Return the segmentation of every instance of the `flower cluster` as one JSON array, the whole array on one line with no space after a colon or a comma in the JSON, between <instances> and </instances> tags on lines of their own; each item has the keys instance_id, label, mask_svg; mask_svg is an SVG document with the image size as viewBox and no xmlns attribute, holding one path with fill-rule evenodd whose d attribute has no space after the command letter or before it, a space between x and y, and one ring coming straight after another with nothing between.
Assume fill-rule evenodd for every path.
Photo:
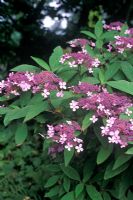
<instances>
[{"instance_id":1,"label":"flower cluster","mask_svg":"<svg viewBox=\"0 0 133 200\"><path fill-rule=\"evenodd\" d=\"M78 82L80 83L76 86L73 86L72 89L74 93L79 94L87 94L87 96L89 96L93 93L91 92L98 92L100 89L100 87L96 85L92 85L92 84L85 82Z\"/></svg>"},{"instance_id":2,"label":"flower cluster","mask_svg":"<svg viewBox=\"0 0 133 200\"><path fill-rule=\"evenodd\" d=\"M85 39L83 39L77 38L79 39L75 39L73 40L68 42L72 48L74 47L78 47L85 48L86 45L89 44L89 40Z\"/></svg>"},{"instance_id":3,"label":"flower cluster","mask_svg":"<svg viewBox=\"0 0 133 200\"><path fill-rule=\"evenodd\" d=\"M121 147L123 147L127 146L128 142L128 141L133 140L133 121L131 120L125 120L113 117L111 117L107 119L106 124L106 125L101 127L101 132L102 136L108 136L108 140L110 144L111 143L120 144Z\"/></svg>"},{"instance_id":4,"label":"flower cluster","mask_svg":"<svg viewBox=\"0 0 133 200\"><path fill-rule=\"evenodd\" d=\"M10 73L6 80L0 82L0 93L7 95L13 94L14 96L20 95L21 92L23 92L31 90L32 93L41 93L44 98L46 98L50 95L50 91L57 90L57 97L61 97L63 96L63 92L62 90L66 89L66 82L64 82L53 73L52 72L45 71L38 73L22 72Z\"/></svg>"},{"instance_id":5,"label":"flower cluster","mask_svg":"<svg viewBox=\"0 0 133 200\"><path fill-rule=\"evenodd\" d=\"M130 28L126 30L125 33L125 34L129 35L133 35L133 28Z\"/></svg>"},{"instance_id":6,"label":"flower cluster","mask_svg":"<svg viewBox=\"0 0 133 200\"><path fill-rule=\"evenodd\" d=\"M121 36L115 36L115 40L116 39L114 43L115 45L115 49L120 53L122 53L126 50L133 48L133 38L129 37Z\"/></svg>"},{"instance_id":7,"label":"flower cluster","mask_svg":"<svg viewBox=\"0 0 133 200\"><path fill-rule=\"evenodd\" d=\"M68 66L72 68L76 68L80 65L82 65L86 67L88 69L89 73L92 73L93 72L93 68L96 67L96 68L99 67L100 63L99 59L98 58L94 58L90 56L85 48L87 44L91 46L91 48L94 48L95 47L95 43L93 41L85 39L76 39L69 42L69 43L72 48L75 47L79 47L82 49L76 52L67 53L62 56L60 60L61 63L64 64L68 64Z\"/></svg>"},{"instance_id":8,"label":"flower cluster","mask_svg":"<svg viewBox=\"0 0 133 200\"><path fill-rule=\"evenodd\" d=\"M75 111L80 108L86 110L91 110L95 112L96 117L105 117L114 116L118 115L123 112L126 112L126 109L133 105L131 99L126 96L115 93L111 94L107 92L103 91L96 93L89 92L87 91L86 95L88 96L86 97L80 98L80 99L76 101L72 101L70 104L70 107ZM84 90L83 92L85 93Z\"/></svg>"},{"instance_id":9,"label":"flower cluster","mask_svg":"<svg viewBox=\"0 0 133 200\"><path fill-rule=\"evenodd\" d=\"M76 131L80 131L81 129L78 123L74 121L66 121L68 122L64 123L54 126L50 125L48 125L47 138L51 138L55 143L58 143L58 145L56 145L56 150L60 151L66 149L69 151L73 148L75 148L76 151L79 152L83 151L82 142L83 142L81 138L76 137L75 133ZM53 150L55 151L55 149L53 146Z\"/></svg>"},{"instance_id":10,"label":"flower cluster","mask_svg":"<svg viewBox=\"0 0 133 200\"><path fill-rule=\"evenodd\" d=\"M85 49L86 45L90 45L91 47L95 47L95 43L93 41L85 39L83 39L77 38L79 39L75 39L69 42L68 42L72 48L77 47L81 47L83 51Z\"/></svg>"},{"instance_id":11,"label":"flower cluster","mask_svg":"<svg viewBox=\"0 0 133 200\"><path fill-rule=\"evenodd\" d=\"M69 67L74 68L79 67L77 66L82 65L84 66L88 69L89 73L92 73L93 72L93 68L95 68L99 67L100 63L99 59L98 58L94 58L89 55L86 51L77 51L79 52L74 53L76 52L72 53L74 52L70 53L68 53L62 56L60 61L61 63L65 63L69 65Z\"/></svg>"},{"instance_id":12,"label":"flower cluster","mask_svg":"<svg viewBox=\"0 0 133 200\"><path fill-rule=\"evenodd\" d=\"M94 124L100 118L104 119L102 118L108 119L107 122L111 123L112 121L112 126L114 122L113 120L114 118L116 122L123 122L125 125L130 124L132 124L125 120L119 120L120 113L124 113L129 116L133 113L128 108L132 106L133 104L132 99L119 93L113 93L111 94L106 90L102 88L100 89L98 86L92 85L88 83L79 83L79 85L72 88L72 90L76 93L85 95L85 96L80 98L76 101L72 100L70 104L70 108L75 112L76 110L81 109L89 111L93 111L93 115L90 119ZM128 136L131 131L131 130L130 126L125 126L125 129L124 128L121 132L119 127L118 131L119 129L119 133L122 137L119 137L119 142L117 141L113 143L119 143L122 147L128 143L123 142L123 135L127 135L127 131L124 130L129 130L128 131ZM110 135L110 130L111 131L115 130L115 127L114 129L110 129L108 130L108 124L106 125L102 131L102 135ZM107 130L109 131L107 134L103 134L103 130ZM111 142L111 135L109 138L109 142Z\"/></svg>"},{"instance_id":13,"label":"flower cluster","mask_svg":"<svg viewBox=\"0 0 133 200\"><path fill-rule=\"evenodd\" d=\"M108 25L106 23L103 27L105 28L103 29L109 30L113 30L120 31L122 27L124 24L118 21L117 22L113 22Z\"/></svg>"}]
</instances>

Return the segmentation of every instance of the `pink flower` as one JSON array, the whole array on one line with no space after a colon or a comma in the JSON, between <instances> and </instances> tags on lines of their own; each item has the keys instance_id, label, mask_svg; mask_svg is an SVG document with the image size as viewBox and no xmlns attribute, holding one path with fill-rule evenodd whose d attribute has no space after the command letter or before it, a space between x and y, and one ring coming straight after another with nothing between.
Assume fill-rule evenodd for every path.
<instances>
[{"instance_id":1,"label":"pink flower","mask_svg":"<svg viewBox=\"0 0 133 200\"><path fill-rule=\"evenodd\" d=\"M54 127L51 125L47 125L48 129L47 134L48 134L48 138L50 138L54 136Z\"/></svg>"},{"instance_id":2,"label":"pink flower","mask_svg":"<svg viewBox=\"0 0 133 200\"><path fill-rule=\"evenodd\" d=\"M59 82L59 85L60 89L66 89L66 82Z\"/></svg>"},{"instance_id":3,"label":"pink flower","mask_svg":"<svg viewBox=\"0 0 133 200\"><path fill-rule=\"evenodd\" d=\"M117 22L113 22L108 25L105 24L103 27L108 30L115 30L120 31L122 27L124 24L118 21Z\"/></svg>"},{"instance_id":4,"label":"pink flower","mask_svg":"<svg viewBox=\"0 0 133 200\"><path fill-rule=\"evenodd\" d=\"M56 93L56 96L59 97L63 97L64 95L63 91L60 91Z\"/></svg>"},{"instance_id":5,"label":"pink flower","mask_svg":"<svg viewBox=\"0 0 133 200\"><path fill-rule=\"evenodd\" d=\"M94 123L99 120L98 119L95 115L94 115L89 119Z\"/></svg>"},{"instance_id":6,"label":"pink flower","mask_svg":"<svg viewBox=\"0 0 133 200\"><path fill-rule=\"evenodd\" d=\"M74 61L70 62L68 62L69 67L73 68L78 67L78 65L74 63L77 63ZM79 60L78 63L79 65Z\"/></svg>"},{"instance_id":7,"label":"pink flower","mask_svg":"<svg viewBox=\"0 0 133 200\"><path fill-rule=\"evenodd\" d=\"M44 98L47 98L50 94L50 92L46 89L44 89L42 93L41 93Z\"/></svg>"},{"instance_id":8,"label":"pink flower","mask_svg":"<svg viewBox=\"0 0 133 200\"><path fill-rule=\"evenodd\" d=\"M132 113L133 112L128 109L126 109L125 114L127 114L129 116L132 114Z\"/></svg>"},{"instance_id":9,"label":"pink flower","mask_svg":"<svg viewBox=\"0 0 133 200\"><path fill-rule=\"evenodd\" d=\"M94 59L94 61L92 62L92 66L96 67L97 68L100 64L100 62L98 58Z\"/></svg>"},{"instance_id":10,"label":"pink flower","mask_svg":"<svg viewBox=\"0 0 133 200\"><path fill-rule=\"evenodd\" d=\"M65 148L69 151L71 151L71 149L73 146L73 145L69 143L68 142L66 146L65 144Z\"/></svg>"},{"instance_id":11,"label":"pink flower","mask_svg":"<svg viewBox=\"0 0 133 200\"><path fill-rule=\"evenodd\" d=\"M78 108L79 110L78 102L77 102L73 100L72 100L70 104L70 108L75 112Z\"/></svg>"},{"instance_id":12,"label":"pink flower","mask_svg":"<svg viewBox=\"0 0 133 200\"><path fill-rule=\"evenodd\" d=\"M83 146L84 145L80 144L76 146L75 145L75 149L76 149L78 153L83 151L84 149L83 150Z\"/></svg>"},{"instance_id":13,"label":"pink flower","mask_svg":"<svg viewBox=\"0 0 133 200\"><path fill-rule=\"evenodd\" d=\"M102 111L104 110L104 108L106 107L101 104L99 104L97 108Z\"/></svg>"},{"instance_id":14,"label":"pink flower","mask_svg":"<svg viewBox=\"0 0 133 200\"><path fill-rule=\"evenodd\" d=\"M21 82L17 85L23 90L21 91L26 91L30 90L31 87L32 86L24 81Z\"/></svg>"}]
</instances>

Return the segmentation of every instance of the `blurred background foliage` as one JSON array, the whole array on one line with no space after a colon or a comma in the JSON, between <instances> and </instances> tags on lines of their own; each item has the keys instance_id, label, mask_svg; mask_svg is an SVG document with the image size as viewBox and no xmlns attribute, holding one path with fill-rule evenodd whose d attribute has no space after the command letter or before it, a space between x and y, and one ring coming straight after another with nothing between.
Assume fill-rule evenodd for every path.
<instances>
[{"instance_id":1,"label":"blurred background foliage","mask_svg":"<svg viewBox=\"0 0 133 200\"><path fill-rule=\"evenodd\" d=\"M47 60L52 51L55 46L60 45L66 49L66 42L74 38L79 37L81 30L94 27L95 22L100 18L102 18L104 22L109 22L119 20L124 21L126 20L130 25L133 24L133 0L119 0L115 1L105 0L63 0L0 0L0 64L0 68L3 72L1 76L5 74L7 70L19 64L26 63L31 63L30 56L34 56L41 57Z\"/></svg>"}]
</instances>

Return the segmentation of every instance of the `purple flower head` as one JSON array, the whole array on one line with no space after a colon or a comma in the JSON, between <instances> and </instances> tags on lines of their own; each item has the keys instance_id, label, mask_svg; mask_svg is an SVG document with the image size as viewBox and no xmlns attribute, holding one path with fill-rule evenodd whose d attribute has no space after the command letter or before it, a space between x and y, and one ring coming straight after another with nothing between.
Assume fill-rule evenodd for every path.
<instances>
[{"instance_id":1,"label":"purple flower head","mask_svg":"<svg viewBox=\"0 0 133 200\"><path fill-rule=\"evenodd\" d=\"M67 43L69 43L71 47L79 47L84 48L88 43L89 45L89 40L80 38L79 39L75 39L69 42Z\"/></svg>"},{"instance_id":2,"label":"purple flower head","mask_svg":"<svg viewBox=\"0 0 133 200\"><path fill-rule=\"evenodd\" d=\"M108 25L105 24L103 27L107 30L115 30L120 31L122 27L124 24L118 21L114 22L113 22Z\"/></svg>"},{"instance_id":3,"label":"purple flower head","mask_svg":"<svg viewBox=\"0 0 133 200\"><path fill-rule=\"evenodd\" d=\"M81 131L81 127L80 126L77 122L73 121L66 121L68 122L64 123L54 126L48 125L47 137L53 139L51 140L59 145L57 146L61 146L63 151L64 147L65 148L69 150L70 152L71 148L75 148L77 151L78 152L79 152L83 150L82 145L82 143L83 141L75 136L75 131Z\"/></svg>"},{"instance_id":4,"label":"purple flower head","mask_svg":"<svg viewBox=\"0 0 133 200\"><path fill-rule=\"evenodd\" d=\"M77 51L79 52L74 53L76 52L72 53L68 53L62 56L61 60L59 61L63 63L67 62L68 65L72 68L78 67L78 65L82 65L86 67L91 74L93 72L93 68L95 68L99 67L100 63L99 59L97 58L93 58L85 51L86 52L82 51Z\"/></svg>"},{"instance_id":5,"label":"purple flower head","mask_svg":"<svg viewBox=\"0 0 133 200\"><path fill-rule=\"evenodd\" d=\"M0 93L3 93L7 95L13 94L14 95L20 95L21 92L24 92L30 90L33 92L31 93L36 93L40 92L44 98L46 98L50 95L50 91L57 90L59 93L60 91L60 97L64 95L63 94L62 89L66 89L66 83L64 82L53 73L48 71L45 71L38 73L22 72L10 73L6 80L0 82Z\"/></svg>"},{"instance_id":6,"label":"purple flower head","mask_svg":"<svg viewBox=\"0 0 133 200\"><path fill-rule=\"evenodd\" d=\"M85 82L80 82L79 85L72 87L72 91L73 89L74 93L81 94L88 94L89 91L91 95L92 92L98 92L99 90L99 86L93 85L89 83Z\"/></svg>"},{"instance_id":7,"label":"purple flower head","mask_svg":"<svg viewBox=\"0 0 133 200\"><path fill-rule=\"evenodd\" d=\"M114 43L115 45L116 50L120 53L123 53L125 50L133 48L133 38L131 37L117 36L115 36L115 40L116 39Z\"/></svg>"},{"instance_id":8,"label":"purple flower head","mask_svg":"<svg viewBox=\"0 0 133 200\"><path fill-rule=\"evenodd\" d=\"M133 140L133 134L132 129L133 131L133 125L131 121L127 120L120 119L118 118L114 118L112 117L108 119L106 125L102 127L101 128L101 133L103 137L104 135L108 136L109 143L111 143L120 144L121 148L125 147L126 145L127 147L128 141Z\"/></svg>"},{"instance_id":9,"label":"purple flower head","mask_svg":"<svg viewBox=\"0 0 133 200\"><path fill-rule=\"evenodd\" d=\"M126 30L125 33L126 34L131 35L132 37L133 33L133 28L130 28Z\"/></svg>"}]
</instances>

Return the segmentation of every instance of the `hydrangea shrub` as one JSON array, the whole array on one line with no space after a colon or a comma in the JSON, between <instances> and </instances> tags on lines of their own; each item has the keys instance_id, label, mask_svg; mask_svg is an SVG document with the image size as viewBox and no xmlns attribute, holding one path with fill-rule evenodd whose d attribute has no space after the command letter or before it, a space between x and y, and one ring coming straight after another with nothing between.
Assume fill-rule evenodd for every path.
<instances>
[{"instance_id":1,"label":"hydrangea shrub","mask_svg":"<svg viewBox=\"0 0 133 200\"><path fill-rule=\"evenodd\" d=\"M111 200L109 199L129 200L133 199L132 187L133 183L132 181L133 175L132 176L133 132L133 59L132 55L133 51L133 30L126 25L120 22L114 22L108 25L103 25L101 21L98 21L93 32L85 31L81 32L88 37L85 39L75 39L69 42L71 51L64 54L62 47L56 47L49 59L49 64L39 58L33 57L32 58L38 66L24 64L13 68L5 80L0 81L0 100L1 104L0 111L2 129L10 129L13 125L16 145L21 145L34 134L38 135L42 141L42 143L44 139L43 150L53 164L45 163L46 167L46 172L49 176L45 184L45 197L52 200L91 200Z\"/></svg>"}]
</instances>

